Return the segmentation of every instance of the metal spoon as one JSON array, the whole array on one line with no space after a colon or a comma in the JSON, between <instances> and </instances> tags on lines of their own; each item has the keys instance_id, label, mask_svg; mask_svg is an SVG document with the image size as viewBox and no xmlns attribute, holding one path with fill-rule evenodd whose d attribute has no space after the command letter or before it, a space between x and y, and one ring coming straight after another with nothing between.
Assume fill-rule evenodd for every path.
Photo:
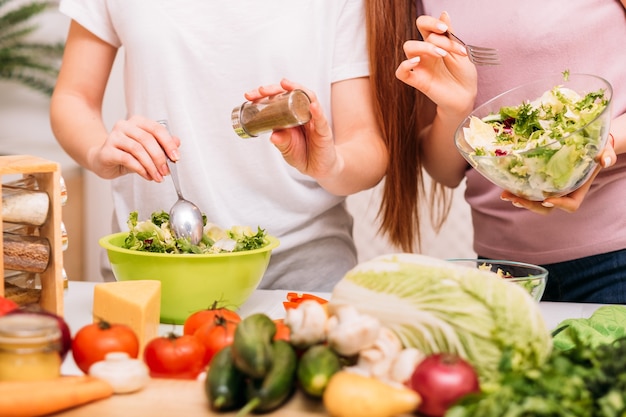
<instances>
[{"instance_id":1,"label":"metal spoon","mask_svg":"<svg viewBox=\"0 0 626 417\"><path fill-rule=\"evenodd\" d=\"M201 211L196 205L184 198L181 191L177 172L176 163L167 156L167 164L177 193L178 199L169 211L170 225L176 237L189 239L192 244L196 245L201 241L203 233L203 220ZM167 120L160 120L159 123L168 128Z\"/></svg>"}]
</instances>

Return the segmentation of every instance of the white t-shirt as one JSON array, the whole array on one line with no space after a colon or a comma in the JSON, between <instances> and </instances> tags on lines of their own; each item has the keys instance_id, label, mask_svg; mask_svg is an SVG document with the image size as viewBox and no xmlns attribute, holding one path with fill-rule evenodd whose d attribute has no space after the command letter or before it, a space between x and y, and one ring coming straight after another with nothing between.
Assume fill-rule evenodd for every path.
<instances>
[{"instance_id":1,"label":"white t-shirt","mask_svg":"<svg viewBox=\"0 0 626 417\"><path fill-rule=\"evenodd\" d=\"M318 0L304 1L282 0L197 1L185 0L61 0L60 10L107 43L123 48L126 103L129 115L138 114L157 120L168 119L171 133L181 138L181 157L178 167L183 196L198 205L210 221L226 228L238 225L259 226L280 239L261 287L284 288L303 290L329 290L357 260L352 237L352 219L345 209L345 199L328 193L313 180L288 165L266 135L250 139L240 139L231 128L230 111L245 100L244 92L266 84L276 84L284 77L302 84L316 93L330 120L330 89L333 82L365 76L369 73L365 36L362 0ZM113 181L113 196L119 230L127 230L126 221L130 212L137 210L141 219L158 210L168 211L177 198L170 178L161 183L149 182L136 175L127 175Z\"/></svg>"}]
</instances>

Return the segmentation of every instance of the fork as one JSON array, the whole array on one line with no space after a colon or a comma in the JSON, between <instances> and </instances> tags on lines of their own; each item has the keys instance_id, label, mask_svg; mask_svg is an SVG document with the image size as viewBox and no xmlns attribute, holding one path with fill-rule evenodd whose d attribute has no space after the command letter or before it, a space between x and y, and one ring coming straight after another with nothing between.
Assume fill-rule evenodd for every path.
<instances>
[{"instance_id":1,"label":"fork","mask_svg":"<svg viewBox=\"0 0 626 417\"><path fill-rule=\"evenodd\" d=\"M446 34L449 38L457 42L465 47L467 51L470 61L476 65L497 65L501 63L499 58L497 49L477 46L469 45L464 42L458 37L448 30Z\"/></svg>"}]
</instances>

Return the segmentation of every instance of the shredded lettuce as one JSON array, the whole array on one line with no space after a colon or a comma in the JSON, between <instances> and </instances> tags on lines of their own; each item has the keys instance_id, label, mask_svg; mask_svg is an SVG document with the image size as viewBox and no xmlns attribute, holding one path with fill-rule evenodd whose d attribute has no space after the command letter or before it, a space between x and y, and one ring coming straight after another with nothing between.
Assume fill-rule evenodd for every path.
<instances>
[{"instance_id":1,"label":"shredded lettuce","mask_svg":"<svg viewBox=\"0 0 626 417\"><path fill-rule=\"evenodd\" d=\"M495 273L459 265L417 254L393 254L381 256L360 264L347 273L333 289L329 307L345 304L354 305L361 313L372 315L397 334L405 346L418 348L426 354L443 351L456 353L469 360L476 369L483 383L496 381L500 362L504 354L518 370L542 364L552 350L552 340L537 303L523 288L514 283L505 281Z\"/></svg>"},{"instance_id":2,"label":"shredded lettuce","mask_svg":"<svg viewBox=\"0 0 626 417\"><path fill-rule=\"evenodd\" d=\"M580 184L593 165L595 156L600 149L605 123L597 119L609 104L604 90L593 91L584 95L558 84L533 101L527 101L515 106L502 107L499 112L480 118L472 116L468 127L463 130L465 139L474 151L470 154L478 157L495 155L499 158L474 158L474 165L499 185L519 195L532 199L541 200L552 193L575 188Z\"/></svg>"}]
</instances>

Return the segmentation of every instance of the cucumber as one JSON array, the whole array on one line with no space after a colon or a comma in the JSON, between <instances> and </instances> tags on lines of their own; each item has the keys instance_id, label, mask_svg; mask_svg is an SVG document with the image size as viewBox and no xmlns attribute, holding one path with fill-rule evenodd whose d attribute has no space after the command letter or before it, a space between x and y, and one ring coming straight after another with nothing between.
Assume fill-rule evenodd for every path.
<instances>
[{"instance_id":1,"label":"cucumber","mask_svg":"<svg viewBox=\"0 0 626 417\"><path fill-rule=\"evenodd\" d=\"M295 390L295 380L297 365L297 356L292 346L287 341L279 340L272 344L273 363L267 375L262 379L249 379L246 384L246 395L249 402L238 412L237 417L244 416L251 412L258 413L264 413L269 412L277 408L287 401Z\"/></svg>"},{"instance_id":2,"label":"cucumber","mask_svg":"<svg viewBox=\"0 0 626 417\"><path fill-rule=\"evenodd\" d=\"M342 369L340 358L332 349L325 345L314 345L306 350L300 358L297 369L297 379L300 386L303 391L310 396L316 398L321 398L330 378L337 372Z\"/></svg>"},{"instance_id":3,"label":"cucumber","mask_svg":"<svg viewBox=\"0 0 626 417\"><path fill-rule=\"evenodd\" d=\"M211 409L218 411L224 411L233 410L242 406L245 404L245 375L235 367L231 347L227 346L214 355L210 363L205 382L205 392L208 398Z\"/></svg>"},{"instance_id":4,"label":"cucumber","mask_svg":"<svg viewBox=\"0 0 626 417\"><path fill-rule=\"evenodd\" d=\"M246 317L238 324L233 338L232 351L235 365L240 371L253 378L263 378L268 372L272 364L272 340L276 332L276 324L266 315L262 313L257 313Z\"/></svg>"}]
</instances>

